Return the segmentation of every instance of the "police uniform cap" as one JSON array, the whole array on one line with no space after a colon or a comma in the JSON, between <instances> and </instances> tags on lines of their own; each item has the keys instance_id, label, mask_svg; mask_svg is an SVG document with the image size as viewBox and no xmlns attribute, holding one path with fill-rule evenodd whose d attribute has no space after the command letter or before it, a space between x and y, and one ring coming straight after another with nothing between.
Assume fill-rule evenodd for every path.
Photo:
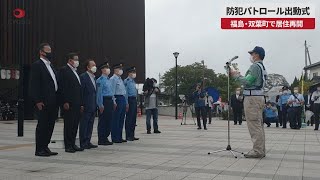
<instances>
[{"instance_id":1,"label":"police uniform cap","mask_svg":"<svg viewBox=\"0 0 320 180\"><path fill-rule=\"evenodd\" d=\"M108 62L106 62L102 63L99 67L99 69L108 68L110 67Z\"/></svg>"},{"instance_id":2,"label":"police uniform cap","mask_svg":"<svg viewBox=\"0 0 320 180\"><path fill-rule=\"evenodd\" d=\"M111 67L114 69L120 69L118 68L122 69L123 68L123 64L121 63L117 64L115 64Z\"/></svg>"},{"instance_id":3,"label":"police uniform cap","mask_svg":"<svg viewBox=\"0 0 320 180\"><path fill-rule=\"evenodd\" d=\"M126 71L127 73L136 72L136 68L137 67L133 66L126 69Z\"/></svg>"}]
</instances>

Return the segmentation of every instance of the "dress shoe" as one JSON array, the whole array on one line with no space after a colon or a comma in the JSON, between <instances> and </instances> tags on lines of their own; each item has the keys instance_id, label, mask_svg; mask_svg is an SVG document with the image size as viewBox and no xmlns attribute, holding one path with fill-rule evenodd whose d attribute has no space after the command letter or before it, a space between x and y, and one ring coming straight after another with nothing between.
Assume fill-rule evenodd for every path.
<instances>
[{"instance_id":1,"label":"dress shoe","mask_svg":"<svg viewBox=\"0 0 320 180\"><path fill-rule=\"evenodd\" d=\"M122 142L127 142L127 140L122 139Z\"/></svg>"},{"instance_id":2,"label":"dress shoe","mask_svg":"<svg viewBox=\"0 0 320 180\"><path fill-rule=\"evenodd\" d=\"M98 148L98 146L96 145L94 145L91 143L90 142L88 146L91 148Z\"/></svg>"},{"instance_id":3,"label":"dress shoe","mask_svg":"<svg viewBox=\"0 0 320 180\"><path fill-rule=\"evenodd\" d=\"M84 145L86 146L80 146L81 148L86 149L91 149L89 145Z\"/></svg>"},{"instance_id":4,"label":"dress shoe","mask_svg":"<svg viewBox=\"0 0 320 180\"><path fill-rule=\"evenodd\" d=\"M314 129L316 131L319 129Z\"/></svg>"},{"instance_id":5,"label":"dress shoe","mask_svg":"<svg viewBox=\"0 0 320 180\"><path fill-rule=\"evenodd\" d=\"M205 130L207 130L206 126L204 129Z\"/></svg>"},{"instance_id":6,"label":"dress shoe","mask_svg":"<svg viewBox=\"0 0 320 180\"><path fill-rule=\"evenodd\" d=\"M84 149L79 147L75 145L74 144L73 149L76 151L84 151Z\"/></svg>"},{"instance_id":7,"label":"dress shoe","mask_svg":"<svg viewBox=\"0 0 320 180\"><path fill-rule=\"evenodd\" d=\"M199 127L196 129L200 130L203 128Z\"/></svg>"},{"instance_id":8,"label":"dress shoe","mask_svg":"<svg viewBox=\"0 0 320 180\"><path fill-rule=\"evenodd\" d=\"M122 141L111 141L114 143L118 144L122 143Z\"/></svg>"},{"instance_id":9,"label":"dress shoe","mask_svg":"<svg viewBox=\"0 0 320 180\"><path fill-rule=\"evenodd\" d=\"M35 156L45 157L49 157L50 155L51 154L44 150L42 151L37 152L36 151Z\"/></svg>"},{"instance_id":10,"label":"dress shoe","mask_svg":"<svg viewBox=\"0 0 320 180\"><path fill-rule=\"evenodd\" d=\"M54 156L59 154L57 152L53 152L48 148L47 148L44 150L50 154L50 156Z\"/></svg>"},{"instance_id":11,"label":"dress shoe","mask_svg":"<svg viewBox=\"0 0 320 180\"><path fill-rule=\"evenodd\" d=\"M113 145L113 142L105 141L107 142L99 142L98 145L106 146L111 145Z\"/></svg>"},{"instance_id":12,"label":"dress shoe","mask_svg":"<svg viewBox=\"0 0 320 180\"><path fill-rule=\"evenodd\" d=\"M261 158L265 157L265 155L255 154L245 154L244 157L249 158Z\"/></svg>"},{"instance_id":13,"label":"dress shoe","mask_svg":"<svg viewBox=\"0 0 320 180\"><path fill-rule=\"evenodd\" d=\"M71 147L66 149L65 148L65 152L70 153L75 153L76 151L72 148Z\"/></svg>"},{"instance_id":14,"label":"dress shoe","mask_svg":"<svg viewBox=\"0 0 320 180\"><path fill-rule=\"evenodd\" d=\"M159 134L162 133L158 130L155 130L154 132L155 134Z\"/></svg>"},{"instance_id":15,"label":"dress shoe","mask_svg":"<svg viewBox=\"0 0 320 180\"><path fill-rule=\"evenodd\" d=\"M139 139L139 138L134 137L134 141L140 140Z\"/></svg>"},{"instance_id":16,"label":"dress shoe","mask_svg":"<svg viewBox=\"0 0 320 180\"><path fill-rule=\"evenodd\" d=\"M125 140L130 141L134 141L134 139L132 138L128 138Z\"/></svg>"},{"instance_id":17,"label":"dress shoe","mask_svg":"<svg viewBox=\"0 0 320 180\"><path fill-rule=\"evenodd\" d=\"M147 131L147 134L151 134L151 131Z\"/></svg>"}]
</instances>

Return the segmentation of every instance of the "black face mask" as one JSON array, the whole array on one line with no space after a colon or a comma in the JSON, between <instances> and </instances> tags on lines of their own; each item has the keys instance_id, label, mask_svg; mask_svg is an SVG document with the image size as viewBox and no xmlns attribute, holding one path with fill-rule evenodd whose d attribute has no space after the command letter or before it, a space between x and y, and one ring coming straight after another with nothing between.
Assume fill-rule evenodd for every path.
<instances>
[{"instance_id":1,"label":"black face mask","mask_svg":"<svg viewBox=\"0 0 320 180\"><path fill-rule=\"evenodd\" d=\"M44 52L46 53L45 57L50 61L54 60L52 58L52 53Z\"/></svg>"}]
</instances>

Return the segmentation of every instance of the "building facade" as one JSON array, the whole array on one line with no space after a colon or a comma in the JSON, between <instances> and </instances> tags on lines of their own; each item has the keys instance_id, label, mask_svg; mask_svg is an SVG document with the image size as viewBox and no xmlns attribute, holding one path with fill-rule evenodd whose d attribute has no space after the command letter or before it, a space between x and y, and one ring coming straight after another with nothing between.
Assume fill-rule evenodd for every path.
<instances>
[{"instance_id":1,"label":"building facade","mask_svg":"<svg viewBox=\"0 0 320 180\"><path fill-rule=\"evenodd\" d=\"M79 53L80 63L84 63L86 59L92 58L96 61L98 65L106 61L112 64L122 62L126 68L133 65L137 67L137 82L143 82L145 78L145 4L144 0L32 0L28 1L24 0L0 0L0 10L1 14L0 19L0 71L3 77L0 80L0 99L13 100L17 100L18 90L18 83L23 87L23 91L27 112L30 107L28 87L30 64L38 59L38 47L40 43L47 42L52 46L54 59L53 64L55 67L59 68L66 64L66 54L70 52L75 52ZM80 65L79 71L80 73L86 69ZM20 77L22 82L18 82Z\"/></svg>"}]
</instances>

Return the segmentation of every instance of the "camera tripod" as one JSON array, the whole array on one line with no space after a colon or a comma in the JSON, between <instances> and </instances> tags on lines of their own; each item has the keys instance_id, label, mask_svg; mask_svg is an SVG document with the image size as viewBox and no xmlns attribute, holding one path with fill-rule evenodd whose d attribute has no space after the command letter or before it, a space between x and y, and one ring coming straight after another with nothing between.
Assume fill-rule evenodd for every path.
<instances>
[{"instance_id":1,"label":"camera tripod","mask_svg":"<svg viewBox=\"0 0 320 180\"><path fill-rule=\"evenodd\" d=\"M188 108L190 109L191 115L195 126L196 124L196 123L192 114L193 114L193 111L192 106L190 106L184 101L181 107L183 108L183 116L181 121L181 125L194 125L192 124L188 124L186 123L187 117Z\"/></svg>"},{"instance_id":2,"label":"camera tripod","mask_svg":"<svg viewBox=\"0 0 320 180\"><path fill-rule=\"evenodd\" d=\"M227 62L226 64L226 68L228 76L228 102L229 100L228 105L228 144L226 148L226 149L219 150L211 152L208 152L208 155L215 153L217 153L227 151L231 153L236 159L237 157L237 155L235 153L245 154L242 152L236 151L231 148L230 141L230 104L229 106L230 102L230 62Z\"/></svg>"}]
</instances>

